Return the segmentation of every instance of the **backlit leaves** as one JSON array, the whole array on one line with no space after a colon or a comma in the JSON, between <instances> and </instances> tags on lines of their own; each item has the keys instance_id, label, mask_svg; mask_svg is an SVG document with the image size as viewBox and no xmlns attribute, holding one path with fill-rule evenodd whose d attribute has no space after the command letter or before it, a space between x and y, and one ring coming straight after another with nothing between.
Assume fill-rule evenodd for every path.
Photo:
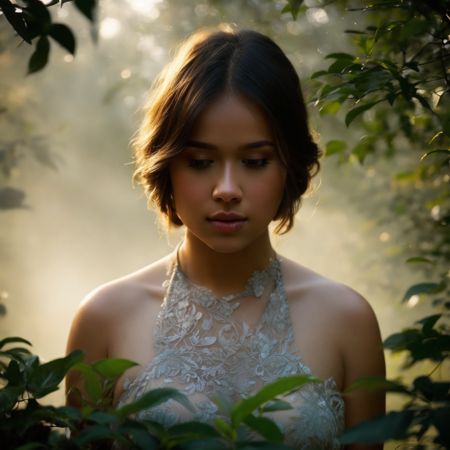
<instances>
[{"instance_id":1,"label":"backlit leaves","mask_svg":"<svg viewBox=\"0 0 450 450\"><path fill-rule=\"evenodd\" d=\"M2 0L0 3L0 10L19 36L30 45L34 39L36 42L35 50L29 61L28 68L28 75L37 72L46 66L49 58L50 48L50 44L49 37L53 39L70 53L74 55L76 47L75 37L70 29L65 24L52 23L52 18L48 8L54 5L67 3L63 0L59 1L54 0L45 4L38 0L28 0L19 8L9 0ZM74 0L74 3L79 11L86 16L89 20L93 21L95 16L96 0Z\"/></svg>"}]
</instances>

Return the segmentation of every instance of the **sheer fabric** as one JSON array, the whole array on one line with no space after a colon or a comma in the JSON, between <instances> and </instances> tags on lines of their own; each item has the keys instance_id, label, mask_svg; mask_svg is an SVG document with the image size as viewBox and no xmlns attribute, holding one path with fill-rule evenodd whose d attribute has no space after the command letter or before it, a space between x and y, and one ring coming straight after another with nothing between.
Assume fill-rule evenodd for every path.
<instances>
[{"instance_id":1,"label":"sheer fabric","mask_svg":"<svg viewBox=\"0 0 450 450\"><path fill-rule=\"evenodd\" d=\"M271 260L268 267L253 274L240 294L219 298L208 289L194 284L186 277L178 263L174 263L168 274L167 293L158 316L154 336L157 356L139 373L134 381L126 380L118 407L137 399L148 390L166 386L174 387L188 395L197 411L194 415L177 403L170 401L151 409L139 412L136 418L154 420L167 426L193 419L208 423L218 417L224 418L209 397L216 394L225 397L232 403L253 394L266 384L291 374L310 374L310 369L302 363L302 357L297 354L297 349L289 349L294 340L290 314L283 286L280 267L281 259ZM336 450L340 447L337 438L344 428L344 403L332 377L320 384L308 384L293 394L283 398L292 404L293 410L275 412L270 416L285 434L287 444L306 450ZM267 304L257 327L251 327L244 321L234 320L241 301L253 299Z\"/></svg>"}]
</instances>

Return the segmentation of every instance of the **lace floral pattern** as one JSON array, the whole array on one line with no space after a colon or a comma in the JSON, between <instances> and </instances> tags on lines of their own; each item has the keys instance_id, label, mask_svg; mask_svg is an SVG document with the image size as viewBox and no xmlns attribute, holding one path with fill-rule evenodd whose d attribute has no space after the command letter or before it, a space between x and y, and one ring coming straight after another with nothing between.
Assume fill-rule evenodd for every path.
<instances>
[{"instance_id":1,"label":"lace floral pattern","mask_svg":"<svg viewBox=\"0 0 450 450\"><path fill-rule=\"evenodd\" d=\"M195 420L209 422L220 416L217 406L209 400L209 396L216 394L226 397L232 402L251 395L265 384L288 375L310 373L309 368L303 365L296 349L288 350L293 341L293 333L289 310L281 278L280 260L272 260L266 269L254 273L240 294L219 298L208 289L194 284L186 277L179 266L175 264L169 273L169 280L165 283L167 294L157 319L154 335L157 355L138 375L132 383L127 379L118 407L139 397L147 390L164 386L173 386L188 395L196 406ZM338 437L344 426L344 403L334 381L331 377L321 384L309 384L288 398L294 409L287 419L286 411L273 414L273 418L285 433L287 443L306 450L339 450ZM252 329L245 322L239 323L234 320L233 313L239 306L239 299L245 297L262 297L271 286L271 290L264 312L256 328ZM157 407L139 413L137 418L155 420L166 426L192 419L184 417L176 404L169 401Z\"/></svg>"}]
</instances>

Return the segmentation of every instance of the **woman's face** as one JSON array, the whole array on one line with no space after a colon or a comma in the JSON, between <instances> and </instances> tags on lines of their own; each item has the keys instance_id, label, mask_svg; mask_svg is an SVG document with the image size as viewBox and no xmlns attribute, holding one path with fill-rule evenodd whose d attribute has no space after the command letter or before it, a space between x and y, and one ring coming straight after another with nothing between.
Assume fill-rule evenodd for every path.
<instances>
[{"instance_id":1,"label":"woman's face","mask_svg":"<svg viewBox=\"0 0 450 450\"><path fill-rule=\"evenodd\" d=\"M171 162L170 173L176 212L187 228L187 234L191 233L213 250L223 253L231 253L241 250L263 234L275 216L283 196L286 175L279 163L269 122L263 111L253 100L229 94L222 96L204 109L196 119L191 136L184 150Z\"/></svg>"}]
</instances>

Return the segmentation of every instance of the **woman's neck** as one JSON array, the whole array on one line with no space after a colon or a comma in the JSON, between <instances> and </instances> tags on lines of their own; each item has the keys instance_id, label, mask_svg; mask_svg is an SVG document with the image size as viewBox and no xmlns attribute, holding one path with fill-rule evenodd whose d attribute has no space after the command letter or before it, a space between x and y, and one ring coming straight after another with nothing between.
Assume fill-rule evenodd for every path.
<instances>
[{"instance_id":1,"label":"woman's neck","mask_svg":"<svg viewBox=\"0 0 450 450\"><path fill-rule=\"evenodd\" d=\"M212 249L187 230L185 239L179 248L178 255L182 270L191 281L198 285L207 287L219 296L226 296L243 291L246 283L254 271L266 268L269 263L270 258L274 258L276 254L271 244L268 230L247 246L241 250L233 253L219 253Z\"/></svg>"}]
</instances>

